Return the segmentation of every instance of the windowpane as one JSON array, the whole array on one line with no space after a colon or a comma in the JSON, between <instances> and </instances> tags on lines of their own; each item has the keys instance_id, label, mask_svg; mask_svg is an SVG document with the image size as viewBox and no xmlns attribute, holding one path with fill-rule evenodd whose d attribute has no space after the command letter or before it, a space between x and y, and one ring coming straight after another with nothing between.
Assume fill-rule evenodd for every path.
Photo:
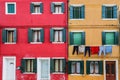
<instances>
[{"instance_id":1,"label":"windowpane","mask_svg":"<svg viewBox=\"0 0 120 80\"><path fill-rule=\"evenodd\" d=\"M80 73L80 63L78 61L76 64L76 72L79 73Z\"/></svg>"},{"instance_id":2,"label":"windowpane","mask_svg":"<svg viewBox=\"0 0 120 80\"><path fill-rule=\"evenodd\" d=\"M99 66L98 62L95 62L95 73L98 74L99 72Z\"/></svg>"},{"instance_id":3,"label":"windowpane","mask_svg":"<svg viewBox=\"0 0 120 80\"><path fill-rule=\"evenodd\" d=\"M40 42L40 30L33 30L33 42Z\"/></svg>"},{"instance_id":4,"label":"windowpane","mask_svg":"<svg viewBox=\"0 0 120 80\"><path fill-rule=\"evenodd\" d=\"M9 4L7 5L8 9L8 13L15 13L15 9L14 11L15 7L15 4Z\"/></svg>"},{"instance_id":5,"label":"windowpane","mask_svg":"<svg viewBox=\"0 0 120 80\"><path fill-rule=\"evenodd\" d=\"M115 43L115 33L113 32L106 32L106 38L105 42L106 40L106 45L109 44L111 45Z\"/></svg>"},{"instance_id":6,"label":"windowpane","mask_svg":"<svg viewBox=\"0 0 120 80\"><path fill-rule=\"evenodd\" d=\"M78 19L80 18L80 7L73 7L73 18Z\"/></svg>"},{"instance_id":7,"label":"windowpane","mask_svg":"<svg viewBox=\"0 0 120 80\"><path fill-rule=\"evenodd\" d=\"M90 65L90 73L93 74L94 72L94 62L91 62Z\"/></svg>"},{"instance_id":8,"label":"windowpane","mask_svg":"<svg viewBox=\"0 0 120 80\"><path fill-rule=\"evenodd\" d=\"M54 30L54 42L62 42L62 32L63 34L62 30Z\"/></svg>"},{"instance_id":9,"label":"windowpane","mask_svg":"<svg viewBox=\"0 0 120 80\"><path fill-rule=\"evenodd\" d=\"M106 7L106 14L107 18L113 18L113 8L111 7Z\"/></svg>"},{"instance_id":10,"label":"windowpane","mask_svg":"<svg viewBox=\"0 0 120 80\"><path fill-rule=\"evenodd\" d=\"M60 5L55 4L54 7L55 13L62 13L62 6Z\"/></svg>"},{"instance_id":11,"label":"windowpane","mask_svg":"<svg viewBox=\"0 0 120 80\"><path fill-rule=\"evenodd\" d=\"M77 32L75 32L73 36L74 44L75 45L81 45L82 40L81 39L81 33Z\"/></svg>"},{"instance_id":12,"label":"windowpane","mask_svg":"<svg viewBox=\"0 0 120 80\"><path fill-rule=\"evenodd\" d=\"M59 70L59 60L55 60L55 72L58 72Z\"/></svg>"},{"instance_id":13,"label":"windowpane","mask_svg":"<svg viewBox=\"0 0 120 80\"><path fill-rule=\"evenodd\" d=\"M48 60L41 60L41 71L42 75L41 73L41 78L49 78L49 74L48 65L49 65Z\"/></svg>"},{"instance_id":14,"label":"windowpane","mask_svg":"<svg viewBox=\"0 0 120 80\"><path fill-rule=\"evenodd\" d=\"M33 60L32 59L28 59L28 61L26 58L26 68L25 72L33 72Z\"/></svg>"},{"instance_id":15,"label":"windowpane","mask_svg":"<svg viewBox=\"0 0 120 80\"><path fill-rule=\"evenodd\" d=\"M7 42L14 42L14 36L13 38L14 34L13 35L14 31L12 30L8 30L7 33Z\"/></svg>"},{"instance_id":16,"label":"windowpane","mask_svg":"<svg viewBox=\"0 0 120 80\"><path fill-rule=\"evenodd\" d=\"M71 64L71 69L72 73L76 73L75 67L76 69L76 64L77 63L73 62Z\"/></svg>"},{"instance_id":17,"label":"windowpane","mask_svg":"<svg viewBox=\"0 0 120 80\"><path fill-rule=\"evenodd\" d=\"M34 5L34 13L40 13L40 5Z\"/></svg>"}]
</instances>

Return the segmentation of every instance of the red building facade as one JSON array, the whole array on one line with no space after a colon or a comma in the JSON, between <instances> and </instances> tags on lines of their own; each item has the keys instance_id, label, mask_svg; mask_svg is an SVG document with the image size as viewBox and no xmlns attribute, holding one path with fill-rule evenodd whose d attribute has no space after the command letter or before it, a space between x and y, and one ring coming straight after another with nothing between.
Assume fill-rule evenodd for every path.
<instances>
[{"instance_id":1,"label":"red building facade","mask_svg":"<svg viewBox=\"0 0 120 80\"><path fill-rule=\"evenodd\" d=\"M2 64L0 67L0 80L65 80L67 79L66 68L65 63L66 65L67 57L67 4L67 0L17 0L1 0L0 3L0 63Z\"/></svg>"}]
</instances>

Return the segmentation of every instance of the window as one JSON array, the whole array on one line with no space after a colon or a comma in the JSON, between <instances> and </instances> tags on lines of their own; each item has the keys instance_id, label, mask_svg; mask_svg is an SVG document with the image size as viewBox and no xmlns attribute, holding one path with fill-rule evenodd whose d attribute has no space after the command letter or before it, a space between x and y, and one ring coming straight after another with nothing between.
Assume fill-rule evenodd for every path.
<instances>
[{"instance_id":1,"label":"window","mask_svg":"<svg viewBox=\"0 0 120 80\"><path fill-rule=\"evenodd\" d=\"M51 72L57 72L64 73L65 71L66 63L65 59L51 59Z\"/></svg>"},{"instance_id":2,"label":"window","mask_svg":"<svg viewBox=\"0 0 120 80\"><path fill-rule=\"evenodd\" d=\"M70 45L85 45L85 32L70 32Z\"/></svg>"},{"instance_id":3,"label":"window","mask_svg":"<svg viewBox=\"0 0 120 80\"><path fill-rule=\"evenodd\" d=\"M51 12L54 13L58 14L63 13L65 12L64 7L65 9L64 4L63 2L54 2L52 3L51 4Z\"/></svg>"},{"instance_id":4,"label":"window","mask_svg":"<svg viewBox=\"0 0 120 80\"><path fill-rule=\"evenodd\" d=\"M84 74L84 62L82 61L69 61L68 64L69 67L68 72L70 74Z\"/></svg>"},{"instance_id":5,"label":"window","mask_svg":"<svg viewBox=\"0 0 120 80\"><path fill-rule=\"evenodd\" d=\"M16 33L17 35L16 30L17 29L3 29L2 32L2 42L5 43L15 43L17 39Z\"/></svg>"},{"instance_id":6,"label":"window","mask_svg":"<svg viewBox=\"0 0 120 80\"><path fill-rule=\"evenodd\" d=\"M111 6L113 5L110 6L104 5L102 7L102 18L105 19L112 19L117 18L117 6L115 5Z\"/></svg>"},{"instance_id":7,"label":"window","mask_svg":"<svg viewBox=\"0 0 120 80\"><path fill-rule=\"evenodd\" d=\"M6 14L16 14L16 3L14 2L7 2L6 5Z\"/></svg>"},{"instance_id":8,"label":"window","mask_svg":"<svg viewBox=\"0 0 120 80\"><path fill-rule=\"evenodd\" d=\"M66 40L66 30L62 28L61 29L57 28L51 28L50 31L50 41L53 42L65 42Z\"/></svg>"},{"instance_id":9,"label":"window","mask_svg":"<svg viewBox=\"0 0 120 80\"><path fill-rule=\"evenodd\" d=\"M90 74L103 74L103 61L88 61L86 62L86 66L87 70L86 68L87 72L85 73Z\"/></svg>"},{"instance_id":10,"label":"window","mask_svg":"<svg viewBox=\"0 0 120 80\"><path fill-rule=\"evenodd\" d=\"M117 45L118 43L118 32L102 32L102 44L105 45Z\"/></svg>"},{"instance_id":11,"label":"window","mask_svg":"<svg viewBox=\"0 0 120 80\"><path fill-rule=\"evenodd\" d=\"M31 13L36 14L43 13L43 3L37 2L32 2L30 6L30 9Z\"/></svg>"},{"instance_id":12,"label":"window","mask_svg":"<svg viewBox=\"0 0 120 80\"><path fill-rule=\"evenodd\" d=\"M84 19L85 17L85 6L83 5L81 6L70 6L70 19Z\"/></svg>"},{"instance_id":13,"label":"window","mask_svg":"<svg viewBox=\"0 0 120 80\"><path fill-rule=\"evenodd\" d=\"M21 64L21 72L24 73L25 72L30 73L33 72L31 73L36 72L37 64L37 60L35 59L22 59Z\"/></svg>"},{"instance_id":14,"label":"window","mask_svg":"<svg viewBox=\"0 0 120 80\"><path fill-rule=\"evenodd\" d=\"M43 29L31 28L28 30L28 38L29 42L36 43L45 41L44 40L44 30Z\"/></svg>"}]
</instances>

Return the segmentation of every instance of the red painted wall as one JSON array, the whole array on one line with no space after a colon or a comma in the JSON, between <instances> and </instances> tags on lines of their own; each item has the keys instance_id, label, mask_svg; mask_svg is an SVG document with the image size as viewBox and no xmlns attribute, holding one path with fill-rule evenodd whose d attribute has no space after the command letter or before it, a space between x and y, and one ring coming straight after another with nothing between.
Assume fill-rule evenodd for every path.
<instances>
[{"instance_id":1,"label":"red painted wall","mask_svg":"<svg viewBox=\"0 0 120 80\"><path fill-rule=\"evenodd\" d=\"M67 42L62 44L54 44L50 43L50 28L53 27L65 27L67 30L67 0L0 0L0 64L2 64L3 57L4 56L16 56L16 67L20 66L21 64L21 59L24 57L36 57L34 58L41 57L65 57L67 60ZM34 27L40 27L44 28L44 43L40 44L32 44L28 43L28 29ZM5 28L12 28L12 27L17 29L17 43L15 44L3 44L2 41L2 29ZM52 2L64 2L65 4L65 13L63 14L52 14L50 10L50 3ZM34 15L30 13L30 3L33 2L43 2L43 8L44 6L43 13L43 14ZM16 2L17 10L16 15L6 15L5 12L5 2ZM16 70L16 75L17 79L15 80L36 80L37 76L36 74L21 74L20 70ZM67 74L62 74L56 75L51 74L51 80L59 80L59 79L64 76L67 80ZM0 67L0 80L2 80L2 65ZM67 31L66 34L67 36Z\"/></svg>"}]
</instances>

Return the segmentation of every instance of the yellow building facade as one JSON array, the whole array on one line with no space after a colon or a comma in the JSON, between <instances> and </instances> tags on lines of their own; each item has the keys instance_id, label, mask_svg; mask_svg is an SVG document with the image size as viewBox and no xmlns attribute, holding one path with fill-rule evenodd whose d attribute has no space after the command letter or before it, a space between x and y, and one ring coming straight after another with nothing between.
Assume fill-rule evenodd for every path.
<instances>
[{"instance_id":1,"label":"yellow building facade","mask_svg":"<svg viewBox=\"0 0 120 80\"><path fill-rule=\"evenodd\" d=\"M69 38L68 57L68 67L69 65L68 74L68 80L120 80L120 65L119 58L120 54L119 37L119 14L118 16L120 9L120 1L118 0L94 0L90 1L88 0L69 0L69 11L68 30Z\"/></svg>"}]
</instances>

